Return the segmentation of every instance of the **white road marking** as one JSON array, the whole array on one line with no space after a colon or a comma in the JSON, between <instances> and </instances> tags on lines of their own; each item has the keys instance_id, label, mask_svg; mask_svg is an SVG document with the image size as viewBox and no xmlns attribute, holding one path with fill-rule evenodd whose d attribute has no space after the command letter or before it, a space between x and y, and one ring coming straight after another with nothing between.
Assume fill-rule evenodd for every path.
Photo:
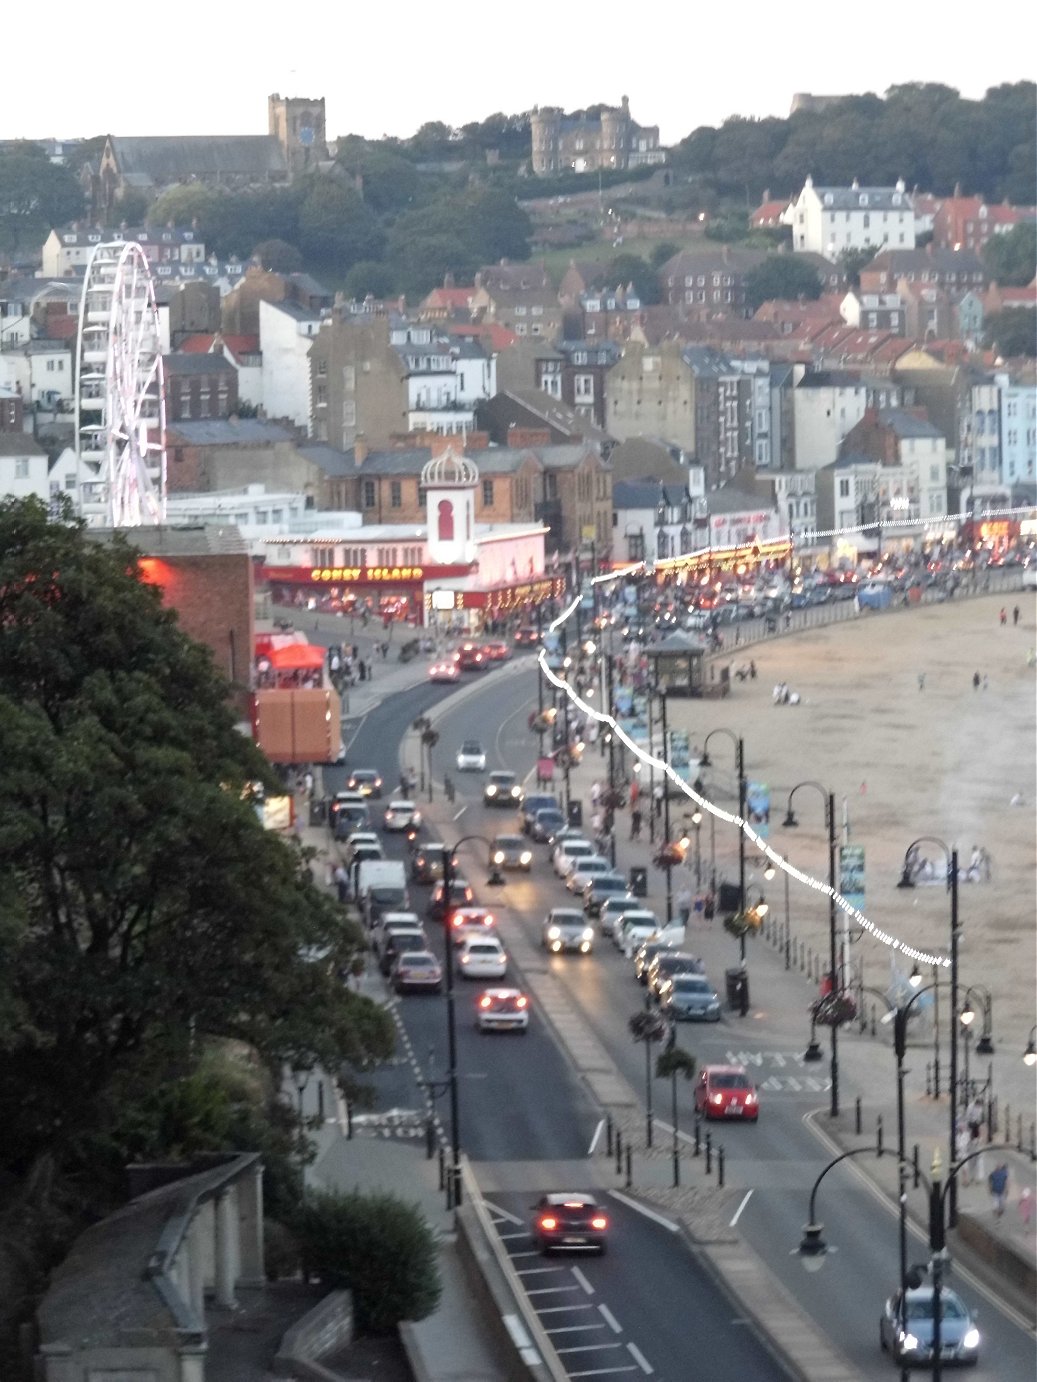
<instances>
[{"instance_id":1,"label":"white road marking","mask_svg":"<svg viewBox=\"0 0 1037 1382\"><path fill-rule=\"evenodd\" d=\"M588 1345L574 1345L569 1347L559 1348L555 1350L559 1355L572 1353L593 1351L595 1352L622 1348L622 1343L611 1343Z\"/></svg>"},{"instance_id":2,"label":"white road marking","mask_svg":"<svg viewBox=\"0 0 1037 1382\"><path fill-rule=\"evenodd\" d=\"M730 1227L734 1227L737 1223L742 1213L753 1193L753 1189L750 1189L745 1195L729 1224Z\"/></svg>"},{"instance_id":3,"label":"white road marking","mask_svg":"<svg viewBox=\"0 0 1037 1382\"><path fill-rule=\"evenodd\" d=\"M605 1325L597 1323L589 1323L591 1324L564 1326L557 1326L546 1330L546 1332L551 1335L558 1334L565 1334L575 1332L584 1332L603 1329Z\"/></svg>"},{"instance_id":4,"label":"white road marking","mask_svg":"<svg viewBox=\"0 0 1037 1382\"><path fill-rule=\"evenodd\" d=\"M557 1294L575 1291L577 1289L575 1285L570 1285L552 1288L539 1288L527 1291L527 1295L531 1297L547 1294Z\"/></svg>"},{"instance_id":5,"label":"white road marking","mask_svg":"<svg viewBox=\"0 0 1037 1382\"><path fill-rule=\"evenodd\" d=\"M549 1274L558 1273L564 1269L557 1267L538 1267L536 1268L523 1268L517 1274L523 1277L531 1275L542 1274Z\"/></svg>"},{"instance_id":6,"label":"white road marking","mask_svg":"<svg viewBox=\"0 0 1037 1382\"><path fill-rule=\"evenodd\" d=\"M460 808L454 815L452 818L456 822L464 813L467 809L467 805Z\"/></svg>"},{"instance_id":7,"label":"white road marking","mask_svg":"<svg viewBox=\"0 0 1037 1382\"><path fill-rule=\"evenodd\" d=\"M490 1201L484 1199L482 1202L485 1208L492 1214L499 1216L499 1218L517 1226L522 1226L523 1220Z\"/></svg>"},{"instance_id":8,"label":"white road marking","mask_svg":"<svg viewBox=\"0 0 1037 1382\"><path fill-rule=\"evenodd\" d=\"M580 1309L589 1310L594 1308L590 1303L579 1303L564 1306L550 1307L544 1307L537 1312L540 1317L551 1313L565 1313L569 1314Z\"/></svg>"},{"instance_id":9,"label":"white road marking","mask_svg":"<svg viewBox=\"0 0 1037 1382\"><path fill-rule=\"evenodd\" d=\"M595 1150L605 1125L605 1119L601 1119L598 1123L590 1143L587 1155L590 1156L594 1155Z\"/></svg>"},{"instance_id":10,"label":"white road marking","mask_svg":"<svg viewBox=\"0 0 1037 1382\"><path fill-rule=\"evenodd\" d=\"M631 1355L646 1375L652 1375L654 1370L634 1343L628 1343L627 1348Z\"/></svg>"},{"instance_id":11,"label":"white road marking","mask_svg":"<svg viewBox=\"0 0 1037 1382\"><path fill-rule=\"evenodd\" d=\"M679 1225L660 1214L641 1204L637 1201L617 1190L612 1190L608 1192L620 1202L672 1232L679 1232Z\"/></svg>"},{"instance_id":12,"label":"white road marking","mask_svg":"<svg viewBox=\"0 0 1037 1382\"><path fill-rule=\"evenodd\" d=\"M615 1374L636 1372L636 1368L632 1366L622 1366L616 1367L596 1369L578 1372L570 1372L568 1375L570 1379L575 1379L593 1377Z\"/></svg>"},{"instance_id":13,"label":"white road marking","mask_svg":"<svg viewBox=\"0 0 1037 1382\"><path fill-rule=\"evenodd\" d=\"M572 1267L571 1272L587 1295L594 1295L594 1288L582 1272L578 1267Z\"/></svg>"},{"instance_id":14,"label":"white road marking","mask_svg":"<svg viewBox=\"0 0 1037 1382\"><path fill-rule=\"evenodd\" d=\"M603 1304L599 1304L597 1308L605 1321L613 1331L618 1334L622 1332L622 1327L607 1306Z\"/></svg>"}]
</instances>

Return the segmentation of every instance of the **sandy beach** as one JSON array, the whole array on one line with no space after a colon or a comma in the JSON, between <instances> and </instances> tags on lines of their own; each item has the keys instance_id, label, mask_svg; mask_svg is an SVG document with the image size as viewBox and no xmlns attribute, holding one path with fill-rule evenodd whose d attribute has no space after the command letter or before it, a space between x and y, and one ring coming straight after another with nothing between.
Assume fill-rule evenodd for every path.
<instances>
[{"instance_id":1,"label":"sandy beach","mask_svg":"<svg viewBox=\"0 0 1037 1382\"><path fill-rule=\"evenodd\" d=\"M670 701L670 727L686 728L698 746L714 727L725 727L745 739L746 777L771 789L770 843L799 868L823 879L828 876L823 796L809 789L795 793L796 830L782 828L789 790L804 779L815 780L836 796L837 819L848 819L850 843L865 847L865 915L887 932L922 950L948 954L950 910L946 889L940 885L897 890L906 848L918 837L933 836L956 848L966 868L976 845L990 853L991 880L960 884L961 993L972 983L992 991L997 1088L1018 1109L1034 1107L1034 1073L1020 1059L1037 1014L1037 707L1034 672L1026 658L1037 642L1034 595L1021 591L1007 597L984 597L862 617L826 628L766 641L729 657L733 667L756 659L757 680L733 683L730 697L721 701ZM793 881L789 892L793 935L822 953L828 946L827 899ZM895 971L912 968L888 947L864 934L849 948L867 983L886 990ZM709 745L713 765L704 777L719 803L730 810L735 791L734 747L720 734ZM785 896L780 878L766 884L750 847L749 897L766 893L768 903L782 916ZM737 878L736 832L719 825L716 840L718 872L731 881ZM772 691L779 680L801 695L800 705L774 705ZM938 871L946 869L938 846L921 846ZM708 826L702 826L703 856L708 858ZM1007 604L1007 626L1000 626L999 610ZM1021 608L1018 627L1011 622L1014 604Z\"/></svg>"}]
</instances>

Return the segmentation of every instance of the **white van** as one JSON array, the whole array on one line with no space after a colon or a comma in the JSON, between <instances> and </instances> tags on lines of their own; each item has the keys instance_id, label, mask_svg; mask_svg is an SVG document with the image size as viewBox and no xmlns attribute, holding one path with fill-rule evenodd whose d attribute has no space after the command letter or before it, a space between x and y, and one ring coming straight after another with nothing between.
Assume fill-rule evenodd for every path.
<instances>
[{"instance_id":1,"label":"white van","mask_svg":"<svg viewBox=\"0 0 1037 1382\"><path fill-rule=\"evenodd\" d=\"M357 870L356 892L366 923L370 928L384 912L409 910L409 902L405 865L402 860L370 859L360 863Z\"/></svg>"}]
</instances>

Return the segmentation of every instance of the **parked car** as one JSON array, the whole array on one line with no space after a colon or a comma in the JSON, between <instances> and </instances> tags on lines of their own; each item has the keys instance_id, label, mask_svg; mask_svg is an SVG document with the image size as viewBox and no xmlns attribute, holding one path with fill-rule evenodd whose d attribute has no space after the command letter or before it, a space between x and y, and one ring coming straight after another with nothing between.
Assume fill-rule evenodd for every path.
<instances>
[{"instance_id":1,"label":"parked car","mask_svg":"<svg viewBox=\"0 0 1037 1382\"><path fill-rule=\"evenodd\" d=\"M614 927L625 914L631 911L645 910L643 900L628 893L621 896L611 897L604 902L600 910L598 922L602 936L612 936L614 932Z\"/></svg>"},{"instance_id":2,"label":"parked car","mask_svg":"<svg viewBox=\"0 0 1037 1382\"><path fill-rule=\"evenodd\" d=\"M480 1032L500 1030L513 1030L525 1032L529 1024L529 998L521 990L513 988L493 988L485 990L480 996L476 1008L476 1024Z\"/></svg>"},{"instance_id":3,"label":"parked car","mask_svg":"<svg viewBox=\"0 0 1037 1382\"><path fill-rule=\"evenodd\" d=\"M456 756L456 766L458 771L484 772L486 767L486 755L484 749L477 740L472 739L464 741Z\"/></svg>"},{"instance_id":4,"label":"parked car","mask_svg":"<svg viewBox=\"0 0 1037 1382\"><path fill-rule=\"evenodd\" d=\"M639 945L648 939L656 936L660 931L660 924L654 913L645 909L624 913L621 920L614 926L612 938L616 948L632 958Z\"/></svg>"},{"instance_id":5,"label":"parked car","mask_svg":"<svg viewBox=\"0 0 1037 1382\"><path fill-rule=\"evenodd\" d=\"M542 945L551 952L575 951L588 955L593 948L594 936L593 928L589 926L582 912L574 908L551 908L546 917L542 929Z\"/></svg>"},{"instance_id":6,"label":"parked car","mask_svg":"<svg viewBox=\"0 0 1037 1382\"><path fill-rule=\"evenodd\" d=\"M646 985L649 968L653 960L660 952L671 948L666 940L655 937L640 943L633 956L635 978Z\"/></svg>"},{"instance_id":7,"label":"parked car","mask_svg":"<svg viewBox=\"0 0 1037 1382\"><path fill-rule=\"evenodd\" d=\"M541 843L547 842L556 837L556 833L565 828L565 817L563 813L552 808L548 808L537 811L530 827L529 834L533 840Z\"/></svg>"},{"instance_id":8,"label":"parked car","mask_svg":"<svg viewBox=\"0 0 1037 1382\"><path fill-rule=\"evenodd\" d=\"M380 798L382 794L383 783L380 775L375 769L359 768L353 770L347 778L347 788L357 792L362 796Z\"/></svg>"},{"instance_id":9,"label":"parked car","mask_svg":"<svg viewBox=\"0 0 1037 1382\"><path fill-rule=\"evenodd\" d=\"M646 987L652 996L658 998L660 983L678 974L704 974L704 966L701 959L685 951L668 947L656 953L649 965L645 977Z\"/></svg>"},{"instance_id":10,"label":"parked car","mask_svg":"<svg viewBox=\"0 0 1037 1382\"><path fill-rule=\"evenodd\" d=\"M743 1121L758 1121L759 1103L756 1088L743 1065L707 1065L702 1070L695 1088L695 1109L708 1119L739 1119Z\"/></svg>"},{"instance_id":11,"label":"parked car","mask_svg":"<svg viewBox=\"0 0 1037 1382\"><path fill-rule=\"evenodd\" d=\"M557 876L564 879L580 862L596 855L596 850L593 844L581 836L564 837L555 848L552 855L552 863Z\"/></svg>"},{"instance_id":12,"label":"parked car","mask_svg":"<svg viewBox=\"0 0 1037 1382\"><path fill-rule=\"evenodd\" d=\"M490 773L483 794L484 805L489 807L504 808L519 806L523 792L517 782L515 773L508 771L495 771Z\"/></svg>"},{"instance_id":13,"label":"parked car","mask_svg":"<svg viewBox=\"0 0 1037 1382\"><path fill-rule=\"evenodd\" d=\"M465 978L503 979L507 970L507 956L503 946L497 937L492 935L476 935L467 937L457 951L456 965L458 975Z\"/></svg>"},{"instance_id":14,"label":"parked car","mask_svg":"<svg viewBox=\"0 0 1037 1382\"><path fill-rule=\"evenodd\" d=\"M507 834L495 836L491 843L490 857L493 864L500 868L530 871L533 859L533 853L526 840L522 835Z\"/></svg>"},{"instance_id":15,"label":"parked car","mask_svg":"<svg viewBox=\"0 0 1037 1382\"><path fill-rule=\"evenodd\" d=\"M420 827L422 819L420 810L413 801L401 799L395 799L390 801L383 814L383 829L387 832L401 832Z\"/></svg>"},{"instance_id":16,"label":"parked car","mask_svg":"<svg viewBox=\"0 0 1037 1382\"><path fill-rule=\"evenodd\" d=\"M612 873L612 866L610 860L601 855L594 854L579 859L565 877L566 889L581 897L588 883L598 876Z\"/></svg>"},{"instance_id":17,"label":"parked car","mask_svg":"<svg viewBox=\"0 0 1037 1382\"><path fill-rule=\"evenodd\" d=\"M907 1291L902 1315L900 1290L894 1292L886 1302L880 1321L880 1344L883 1351L889 1351L895 1361L910 1364L921 1364L931 1369L933 1358L933 1341L935 1317L934 1289L927 1283ZM940 1300L940 1360L975 1365L978 1361L981 1338L972 1314L961 1298L954 1290L941 1285Z\"/></svg>"},{"instance_id":18,"label":"parked car","mask_svg":"<svg viewBox=\"0 0 1037 1382\"><path fill-rule=\"evenodd\" d=\"M415 855L411 867L411 877L414 882L426 884L433 883L443 878L446 846L437 842L426 842Z\"/></svg>"},{"instance_id":19,"label":"parked car","mask_svg":"<svg viewBox=\"0 0 1037 1382\"><path fill-rule=\"evenodd\" d=\"M708 978L704 975L691 972L681 972L662 979L656 990L661 1011L675 1021L686 1020L720 1021L721 1005L719 997Z\"/></svg>"},{"instance_id":20,"label":"parked car","mask_svg":"<svg viewBox=\"0 0 1037 1382\"><path fill-rule=\"evenodd\" d=\"M603 1209L592 1196L573 1192L556 1192L541 1196L534 1206L531 1232L534 1244L544 1256L556 1249L591 1249L603 1254L606 1250L609 1221Z\"/></svg>"},{"instance_id":21,"label":"parked car","mask_svg":"<svg viewBox=\"0 0 1037 1382\"><path fill-rule=\"evenodd\" d=\"M394 989L398 994L410 991L424 991L439 992L442 986L443 972L441 963L431 951L414 950L401 953L396 957L390 976Z\"/></svg>"},{"instance_id":22,"label":"parked car","mask_svg":"<svg viewBox=\"0 0 1037 1382\"><path fill-rule=\"evenodd\" d=\"M628 884L626 878L617 873L605 873L593 879L584 888L582 893L584 910L588 917L599 916L602 905L611 897L625 895Z\"/></svg>"},{"instance_id":23,"label":"parked car","mask_svg":"<svg viewBox=\"0 0 1037 1382\"><path fill-rule=\"evenodd\" d=\"M547 793L539 792L527 795L521 804L520 811L521 825L524 833L530 833L537 813L541 810L552 809L560 812L560 805L554 795Z\"/></svg>"}]
</instances>

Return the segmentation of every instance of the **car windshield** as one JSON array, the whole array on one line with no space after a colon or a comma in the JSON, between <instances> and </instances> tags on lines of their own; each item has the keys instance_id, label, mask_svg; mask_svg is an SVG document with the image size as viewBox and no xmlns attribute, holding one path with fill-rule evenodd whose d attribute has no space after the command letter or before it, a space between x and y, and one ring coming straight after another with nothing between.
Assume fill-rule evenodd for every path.
<instances>
[{"instance_id":1,"label":"car windshield","mask_svg":"<svg viewBox=\"0 0 1037 1382\"><path fill-rule=\"evenodd\" d=\"M430 968L438 967L438 962L433 955L420 951L415 951L405 956L405 963L408 968Z\"/></svg>"},{"instance_id":2,"label":"car windshield","mask_svg":"<svg viewBox=\"0 0 1037 1382\"><path fill-rule=\"evenodd\" d=\"M500 953L500 950L498 946L491 943L476 944L468 945L468 953L471 955L485 955L497 957Z\"/></svg>"},{"instance_id":3,"label":"car windshield","mask_svg":"<svg viewBox=\"0 0 1037 1382\"><path fill-rule=\"evenodd\" d=\"M500 848L508 849L525 848L526 844L523 837L511 835L497 837L496 843Z\"/></svg>"},{"instance_id":4,"label":"car windshield","mask_svg":"<svg viewBox=\"0 0 1037 1382\"><path fill-rule=\"evenodd\" d=\"M713 1088L726 1089L746 1089L751 1087L748 1077L744 1073L730 1072L726 1073L715 1073L710 1076L710 1083Z\"/></svg>"},{"instance_id":5,"label":"car windshield","mask_svg":"<svg viewBox=\"0 0 1037 1382\"><path fill-rule=\"evenodd\" d=\"M463 743L461 752L468 753L478 754L482 752L481 746L478 741L468 740Z\"/></svg>"},{"instance_id":6,"label":"car windshield","mask_svg":"<svg viewBox=\"0 0 1037 1382\"><path fill-rule=\"evenodd\" d=\"M545 826L553 826L564 821L564 817L561 812L551 809L537 811L535 818L538 824Z\"/></svg>"},{"instance_id":7,"label":"car windshield","mask_svg":"<svg viewBox=\"0 0 1037 1382\"><path fill-rule=\"evenodd\" d=\"M674 990L683 993L699 993L708 994L712 992L707 980L690 976L679 975L674 980Z\"/></svg>"},{"instance_id":8,"label":"car windshield","mask_svg":"<svg viewBox=\"0 0 1037 1382\"><path fill-rule=\"evenodd\" d=\"M594 886L596 892L601 893L618 893L624 890L626 886L626 881L622 879L616 879L606 876L596 879Z\"/></svg>"},{"instance_id":9,"label":"car windshield","mask_svg":"<svg viewBox=\"0 0 1037 1382\"><path fill-rule=\"evenodd\" d=\"M908 1298L907 1307L907 1319L912 1320L932 1320L934 1314L932 1296L919 1299ZM963 1319L967 1317L967 1313L961 1302L949 1294L941 1293L941 1319Z\"/></svg>"},{"instance_id":10,"label":"car windshield","mask_svg":"<svg viewBox=\"0 0 1037 1382\"><path fill-rule=\"evenodd\" d=\"M515 774L508 772L492 772L489 777L489 781L497 785L511 785L515 779Z\"/></svg>"}]
</instances>

